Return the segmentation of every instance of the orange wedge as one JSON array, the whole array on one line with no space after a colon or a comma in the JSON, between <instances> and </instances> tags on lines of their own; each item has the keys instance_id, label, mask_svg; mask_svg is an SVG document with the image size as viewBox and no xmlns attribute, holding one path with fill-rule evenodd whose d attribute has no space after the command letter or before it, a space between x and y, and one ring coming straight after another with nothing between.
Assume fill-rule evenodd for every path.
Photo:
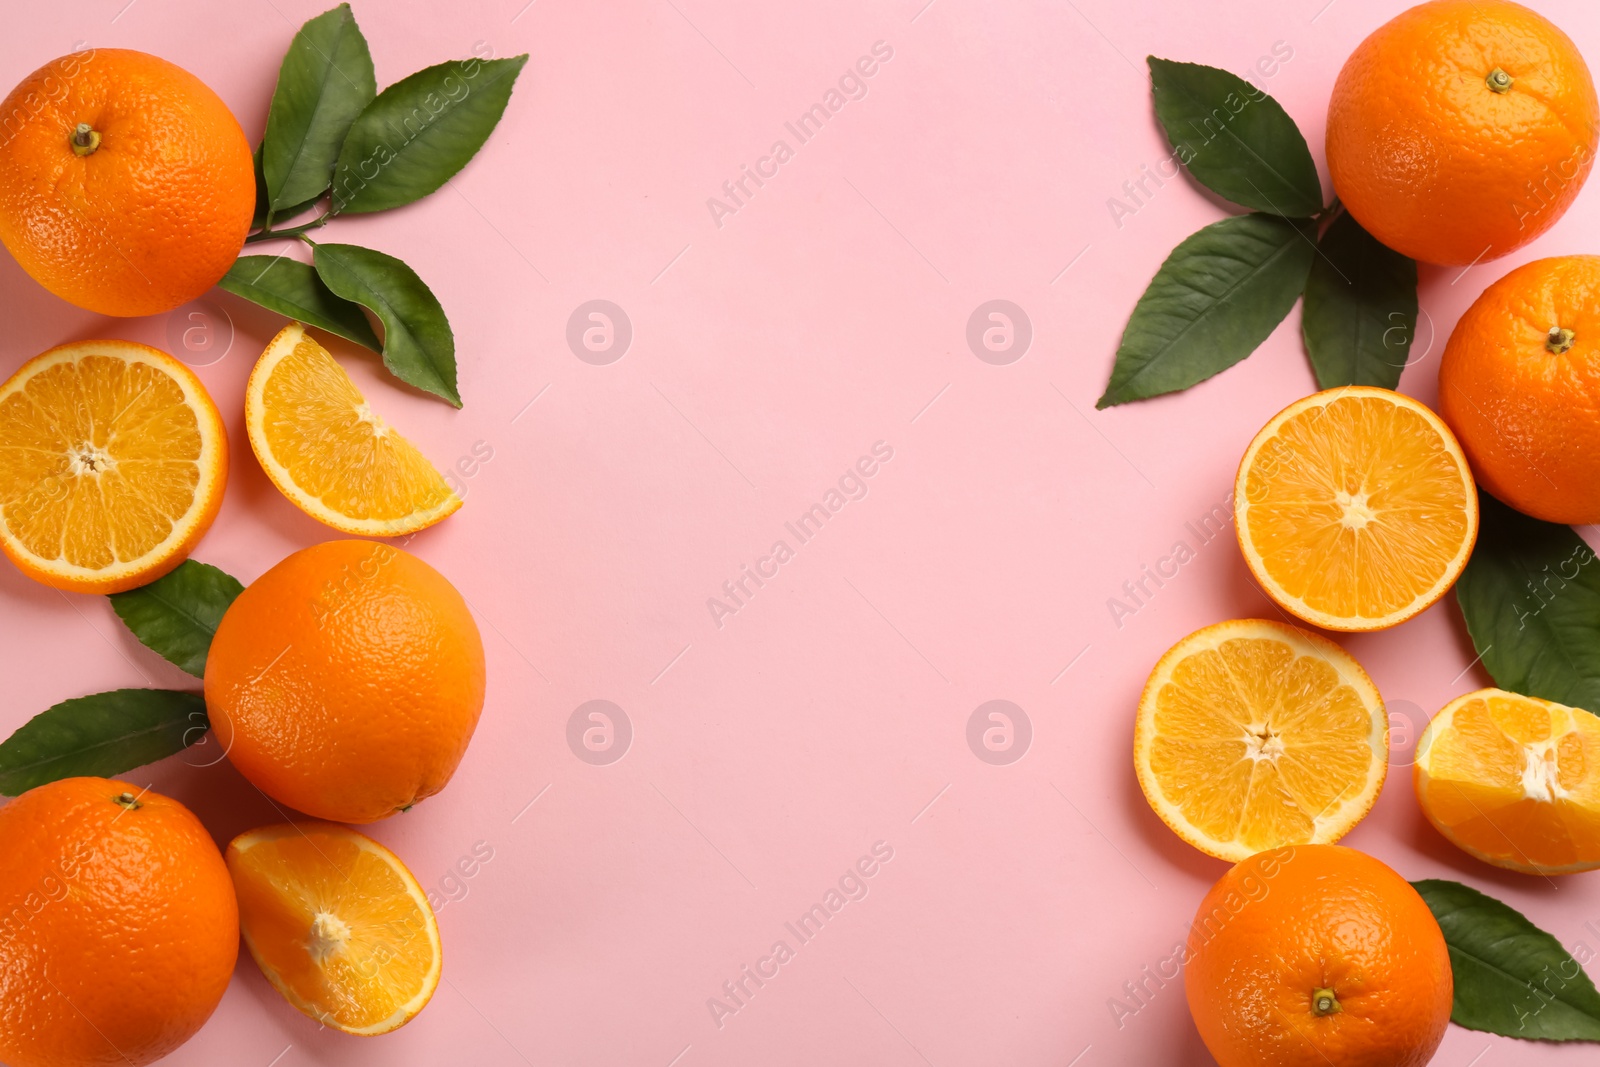
<instances>
[{"instance_id":1,"label":"orange wedge","mask_svg":"<svg viewBox=\"0 0 1600 1067\"><path fill-rule=\"evenodd\" d=\"M346 373L300 323L291 323L274 338L256 364L246 389L246 425L251 446L266 473L281 492L310 516L340 531L367 536L400 536L424 529L456 511L463 502L416 447L397 433L373 411Z\"/></svg>"},{"instance_id":2,"label":"orange wedge","mask_svg":"<svg viewBox=\"0 0 1600 1067\"><path fill-rule=\"evenodd\" d=\"M1452 843L1485 862L1518 871L1548 875L1600 869L1600 719L1591 713L1552 702L1491 688L1466 694L1448 704L1435 716L1419 742L1413 774L1416 794L1427 819Z\"/></svg>"},{"instance_id":3,"label":"orange wedge","mask_svg":"<svg viewBox=\"0 0 1600 1067\"><path fill-rule=\"evenodd\" d=\"M159 350L125 340L82 341L54 348L28 361L0 387L0 548L29 577L57 588L88 593L112 593L140 586L172 570L189 554L213 521L223 498L228 462L227 434L216 408L199 380L187 366Z\"/></svg>"},{"instance_id":4,"label":"orange wedge","mask_svg":"<svg viewBox=\"0 0 1600 1067\"><path fill-rule=\"evenodd\" d=\"M1437 601L1458 578L1471 552L1479 524L1476 492L1466 459L1454 436L1439 417L1418 401L1387 389L1353 386L1323 391L1298 401L1275 416L1250 443L1238 470L1234 496L1236 529L1245 560L1266 593L1285 610L1317 626L1340 631L1378 630L1403 622Z\"/></svg>"},{"instance_id":5,"label":"orange wedge","mask_svg":"<svg viewBox=\"0 0 1600 1067\"><path fill-rule=\"evenodd\" d=\"M264 827L241 834L231 842L224 856L238 897L241 929L247 948L266 977L297 1010L329 1026L361 1037L385 1033L404 1025L426 1006L440 980L442 959L440 938L435 916L414 876L392 852L356 831L330 823L309 822Z\"/></svg>"},{"instance_id":6,"label":"orange wedge","mask_svg":"<svg viewBox=\"0 0 1600 1067\"><path fill-rule=\"evenodd\" d=\"M1151 673L1139 703L1134 742L1136 773L1150 806L1183 840L1214 856L1234 863L1263 850L1298 844L1335 842L1369 813L1387 772L1387 720L1380 695L1361 665L1328 639L1286 624L1260 620L1235 620L1207 626L1183 639L1163 656Z\"/></svg>"}]
</instances>

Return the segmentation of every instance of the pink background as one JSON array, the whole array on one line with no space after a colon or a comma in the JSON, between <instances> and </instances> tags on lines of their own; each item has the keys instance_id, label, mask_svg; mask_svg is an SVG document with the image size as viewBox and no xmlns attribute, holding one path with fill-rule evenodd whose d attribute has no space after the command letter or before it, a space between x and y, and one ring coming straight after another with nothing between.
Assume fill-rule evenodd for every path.
<instances>
[{"instance_id":1,"label":"pink background","mask_svg":"<svg viewBox=\"0 0 1600 1067\"><path fill-rule=\"evenodd\" d=\"M478 612L490 663L489 700L476 741L448 791L374 829L441 898L446 978L429 1009L396 1035L364 1040L324 1031L288 1007L244 959L220 1010L171 1064L897 1064L1208 1064L1175 981L1118 1023L1107 1002L1167 956L1221 865L1181 843L1148 810L1130 769L1132 711L1148 668L1169 644L1204 623L1272 613L1227 534L1202 547L1184 525L1227 503L1237 456L1270 414L1313 389L1293 315L1250 361L1184 395L1095 413L1126 313L1169 248L1223 210L1184 179L1167 182L1117 226L1106 201L1169 154L1151 115L1146 53L1249 70L1280 41L1293 57L1261 82L1301 125L1320 160L1326 98L1343 56L1404 3L1376 0L719 3L712 0L452 0L447 4L356 0L382 85L483 42L498 56L533 53L505 119L478 160L425 203L324 231L404 257L431 283L455 325L466 406L460 413L388 383L370 356L335 348L375 405L443 468L478 452L462 512L407 545L452 578ZM196 555L249 581L291 550L335 536L278 496L250 456L240 417L245 375L282 319L220 292L168 318L106 321L56 301L3 258L4 371L66 339L113 335L160 345L194 362L228 420L236 460L222 515ZM258 140L277 65L295 28L326 0L101 0L26 5L0 40L8 80L82 43L154 51L203 77ZM8 730L61 698L120 686L193 684L125 634L104 599L59 595L0 565ZM1575 950L1600 950L1600 875L1549 881L1498 872L1459 854L1424 824L1400 765L1371 817L1346 839L1412 877L1455 877L1504 898ZM1394 631L1344 640L1392 702L1398 744L1448 698L1488 683L1450 599ZM1591 188L1553 231L1516 256L1469 270L1422 269L1422 325L1403 389L1431 402L1442 341L1471 298L1518 261L1595 249L1600 194ZM202 749L129 776L191 804L220 840L278 816L235 772ZM996 367L968 350L965 324L978 304L998 297L1024 308L1035 336L1021 360ZM1016 702L1032 724L1031 748L1010 766L980 761L965 738L973 709L994 698ZM624 307L635 336L619 362L581 362L564 340L569 315L594 298ZM1438 1064L1592 1063L1594 1047L1538 1047L1452 1028ZM634 733L624 758L603 766L580 760L566 739L573 709L598 698L622 707ZM880 840L894 855L808 945L784 930ZM894 454L808 545L784 529L881 440ZM880 40L894 53L809 144L784 130ZM796 153L720 227L705 202L782 137ZM1182 539L1197 556L1119 627L1106 602ZM706 603L781 538L795 556L719 628ZM706 1003L783 938L796 956L719 1027ZM1600 60L1600 14L1582 0L1535 3ZM450 873L475 850L493 854L466 879Z\"/></svg>"}]
</instances>

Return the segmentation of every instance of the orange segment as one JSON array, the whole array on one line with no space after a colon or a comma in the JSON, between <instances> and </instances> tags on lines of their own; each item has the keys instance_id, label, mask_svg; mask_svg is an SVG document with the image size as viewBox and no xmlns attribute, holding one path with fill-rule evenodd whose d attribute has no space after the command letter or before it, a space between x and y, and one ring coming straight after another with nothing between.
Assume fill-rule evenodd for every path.
<instances>
[{"instance_id":1,"label":"orange segment","mask_svg":"<svg viewBox=\"0 0 1600 1067\"><path fill-rule=\"evenodd\" d=\"M1475 486L1459 444L1440 418L1421 403L1390 390L1353 386L1324 391L1302 399L1275 416L1252 441L1241 462L1235 485L1235 522L1244 559L1268 595L1285 610L1314 625L1341 631L1377 630L1396 625L1432 605L1451 587L1465 566L1477 535L1478 513Z\"/></svg>"},{"instance_id":2,"label":"orange segment","mask_svg":"<svg viewBox=\"0 0 1600 1067\"><path fill-rule=\"evenodd\" d=\"M1449 840L1468 853L1491 864L1528 873L1559 874L1600 868L1600 718L1580 709L1490 688L1459 696L1436 715L1420 740L1413 775L1419 802L1428 819Z\"/></svg>"},{"instance_id":3,"label":"orange segment","mask_svg":"<svg viewBox=\"0 0 1600 1067\"><path fill-rule=\"evenodd\" d=\"M253 450L270 479L293 503L317 520L344 532L373 536L398 536L424 529L457 510L463 502L421 453L377 415L329 353L296 322L283 329L267 347L250 376L246 396L246 425Z\"/></svg>"},{"instance_id":4,"label":"orange segment","mask_svg":"<svg viewBox=\"0 0 1600 1067\"><path fill-rule=\"evenodd\" d=\"M265 827L239 835L228 847L225 858L238 896L241 929L247 948L266 977L297 1010L331 1027L362 1036L386 1033L408 1022L427 1004L439 982L443 960L435 916L415 878L392 852L358 832L334 824L309 822Z\"/></svg>"},{"instance_id":5,"label":"orange segment","mask_svg":"<svg viewBox=\"0 0 1600 1067\"><path fill-rule=\"evenodd\" d=\"M0 388L0 547L25 574L48 585L81 592L110 593L144 585L179 565L209 527L221 504L227 472L227 438L220 416L200 381L187 366L161 351L140 344L116 340L79 342L54 348L27 362Z\"/></svg>"},{"instance_id":6,"label":"orange segment","mask_svg":"<svg viewBox=\"0 0 1600 1067\"><path fill-rule=\"evenodd\" d=\"M1135 766L1142 789L1155 812L1187 842L1214 856L1233 862L1272 847L1337 841L1371 809L1387 771L1387 721L1379 693L1358 663L1328 639L1285 624L1259 620L1238 620L1212 625L1186 637L1166 653L1154 668L1140 700L1135 732Z\"/></svg>"}]
</instances>

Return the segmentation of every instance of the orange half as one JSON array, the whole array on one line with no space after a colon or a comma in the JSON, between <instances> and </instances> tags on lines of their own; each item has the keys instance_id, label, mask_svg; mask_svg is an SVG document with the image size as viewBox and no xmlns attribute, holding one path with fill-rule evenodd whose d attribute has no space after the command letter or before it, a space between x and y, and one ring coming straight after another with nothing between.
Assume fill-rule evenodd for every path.
<instances>
[{"instance_id":1,"label":"orange half","mask_svg":"<svg viewBox=\"0 0 1600 1067\"><path fill-rule=\"evenodd\" d=\"M1478 534L1478 507L1474 482L1461 447L1443 421L1419 401L1387 389L1353 386L1323 391L1294 403L1270 420L1249 445L1237 472L1234 499L1237 535L1246 563L1270 598L1297 618L1339 632L1379 630L1404 622L1437 601L1460 576Z\"/></svg>"},{"instance_id":2,"label":"orange half","mask_svg":"<svg viewBox=\"0 0 1600 1067\"><path fill-rule=\"evenodd\" d=\"M1600 719L1585 710L1491 688L1466 694L1447 705L1432 720L1419 742L1413 774L1416 795L1427 818L1447 839L1470 854L1490 864L1527 873L1557 874L1600 869Z\"/></svg>"},{"instance_id":3,"label":"orange half","mask_svg":"<svg viewBox=\"0 0 1600 1067\"><path fill-rule=\"evenodd\" d=\"M157 349L125 340L82 341L53 348L27 362L0 387L0 548L28 577L61 589L91 593L115 593L151 582L182 562L210 526L224 497L229 447L223 422L201 382L187 366Z\"/></svg>"},{"instance_id":4,"label":"orange half","mask_svg":"<svg viewBox=\"0 0 1600 1067\"><path fill-rule=\"evenodd\" d=\"M300 323L290 323L271 341L251 373L246 390L246 425L252 448L271 481L302 511L337 530L365 536L401 536L426 528L461 508L462 500L418 449L375 413L346 373Z\"/></svg>"},{"instance_id":5,"label":"orange half","mask_svg":"<svg viewBox=\"0 0 1600 1067\"><path fill-rule=\"evenodd\" d=\"M441 979L441 944L435 916L414 876L392 852L356 831L329 822L273 825L244 833L232 841L224 854L238 897L241 929L246 946L265 976L297 1010L329 1026L362 1037L390 1032L409 1021L427 1004Z\"/></svg>"},{"instance_id":6,"label":"orange half","mask_svg":"<svg viewBox=\"0 0 1600 1067\"><path fill-rule=\"evenodd\" d=\"M1183 639L1163 656L1150 675L1138 707L1134 743L1136 774L1151 807L1180 837L1209 854L1234 863L1260 851L1291 845L1336 842L1370 811L1387 774L1387 719L1379 693L1362 667L1333 641L1293 626L1264 620L1237 620L1211 625Z\"/></svg>"}]
</instances>

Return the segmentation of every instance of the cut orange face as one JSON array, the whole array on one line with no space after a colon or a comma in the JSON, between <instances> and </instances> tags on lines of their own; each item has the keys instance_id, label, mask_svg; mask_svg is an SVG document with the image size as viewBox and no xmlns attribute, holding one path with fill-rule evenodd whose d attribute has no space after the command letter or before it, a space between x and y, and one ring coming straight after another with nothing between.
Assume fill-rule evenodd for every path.
<instances>
[{"instance_id":1,"label":"cut orange face","mask_svg":"<svg viewBox=\"0 0 1600 1067\"><path fill-rule=\"evenodd\" d=\"M249 379L246 394L246 425L251 445L266 474L290 501L315 519L344 532L368 536L397 536L413 533L439 521L461 507L462 500L414 445L398 434L375 412L333 357L296 322L278 333L259 359Z\"/></svg>"},{"instance_id":2,"label":"cut orange face","mask_svg":"<svg viewBox=\"0 0 1600 1067\"><path fill-rule=\"evenodd\" d=\"M1548 875L1600 869L1600 719L1584 710L1491 688L1469 693L1451 702L1434 717L1419 742L1413 774L1417 798L1428 820L1452 843L1485 862L1513 870Z\"/></svg>"},{"instance_id":3,"label":"cut orange face","mask_svg":"<svg viewBox=\"0 0 1600 1067\"><path fill-rule=\"evenodd\" d=\"M1136 773L1151 808L1184 840L1213 856L1235 863L1260 851L1291 845L1336 842L1369 812L1387 772L1387 719L1378 691L1358 663L1330 640L1289 625L1264 620L1237 620L1211 625L1183 639L1160 658L1140 699L1134 741Z\"/></svg>"},{"instance_id":4,"label":"cut orange face","mask_svg":"<svg viewBox=\"0 0 1600 1067\"><path fill-rule=\"evenodd\" d=\"M60 589L107 594L141 586L175 568L198 543L220 508L227 475L228 448L224 424L203 385L188 367L162 351L129 341L83 341L54 348L27 362L0 387L0 548L29 577Z\"/></svg>"},{"instance_id":5,"label":"cut orange face","mask_svg":"<svg viewBox=\"0 0 1600 1067\"><path fill-rule=\"evenodd\" d=\"M1252 441L1238 469L1234 497L1236 530L1245 561L1266 593L1285 610L1314 625L1340 631L1378 630L1401 623L1439 600L1461 574L1477 537L1478 511L1475 486L1461 447L1441 419L1418 401L1387 389L1353 386L1324 391L1302 399L1275 416Z\"/></svg>"},{"instance_id":6,"label":"cut orange face","mask_svg":"<svg viewBox=\"0 0 1600 1067\"><path fill-rule=\"evenodd\" d=\"M329 1026L363 1037L389 1032L410 1021L427 1003L438 985L443 960L436 918L415 878L392 852L356 831L329 822L273 825L244 833L231 842L224 856L238 896L241 932L248 949L265 976L297 1010Z\"/></svg>"}]
</instances>

